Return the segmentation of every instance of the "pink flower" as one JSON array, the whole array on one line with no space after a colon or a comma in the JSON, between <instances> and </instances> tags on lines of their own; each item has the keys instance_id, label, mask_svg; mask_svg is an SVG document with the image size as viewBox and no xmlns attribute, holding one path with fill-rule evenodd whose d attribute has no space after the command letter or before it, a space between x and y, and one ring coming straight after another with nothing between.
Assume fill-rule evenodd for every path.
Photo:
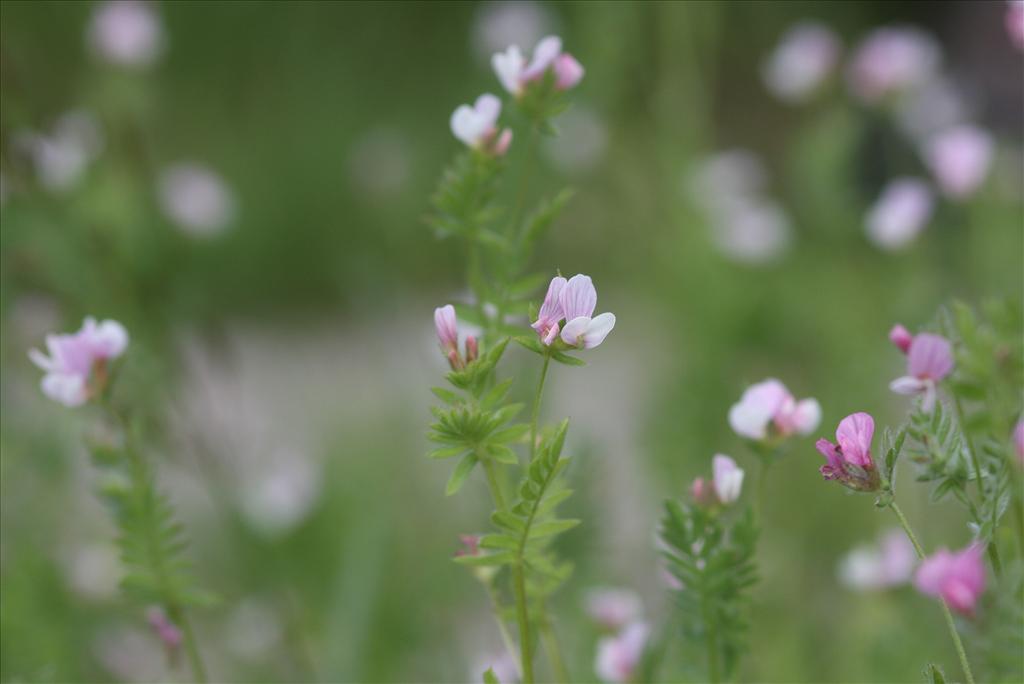
<instances>
[{"instance_id":1,"label":"pink flower","mask_svg":"<svg viewBox=\"0 0 1024 684\"><path fill-rule=\"evenodd\" d=\"M560 331L559 322L565 318L561 303L561 293L567 282L564 277L557 276L551 280L537 319L531 326L538 334L544 344L550 346L558 337Z\"/></svg>"},{"instance_id":2,"label":"pink flower","mask_svg":"<svg viewBox=\"0 0 1024 684\"><path fill-rule=\"evenodd\" d=\"M182 634L178 627L173 624L161 608L154 606L147 611L147 621L167 650L172 651L176 650L182 643Z\"/></svg>"},{"instance_id":3,"label":"pink flower","mask_svg":"<svg viewBox=\"0 0 1024 684\"><path fill-rule=\"evenodd\" d=\"M616 319L613 313L604 313L592 318L596 305L597 297L595 288L590 277L582 274L577 274L567 281L560 293L561 310L566 322L561 331L561 338L567 345L587 349L599 346L614 327Z\"/></svg>"},{"instance_id":4,"label":"pink flower","mask_svg":"<svg viewBox=\"0 0 1024 684\"><path fill-rule=\"evenodd\" d=\"M862 41L852 59L849 74L850 86L854 93L865 102L874 103L886 97L919 87L931 78L939 65L940 50L933 38L920 30L908 27L884 27L875 30Z\"/></svg>"},{"instance_id":5,"label":"pink flower","mask_svg":"<svg viewBox=\"0 0 1024 684\"><path fill-rule=\"evenodd\" d=\"M923 394L922 410L929 414L934 408L937 392L936 385L952 371L954 363L951 345L944 337L929 333L920 333L913 338L908 353L907 374L890 383L890 389L896 393L908 395Z\"/></svg>"},{"instance_id":6,"label":"pink flower","mask_svg":"<svg viewBox=\"0 0 1024 684\"><path fill-rule=\"evenodd\" d=\"M70 407L78 406L103 392L107 381L107 363L122 354L128 345L128 336L122 324L110 319L98 324L92 317L86 317L80 331L72 334L48 335L46 341L49 357L36 349L29 350L29 358L46 373L41 382L41 389L47 397Z\"/></svg>"},{"instance_id":7,"label":"pink flower","mask_svg":"<svg viewBox=\"0 0 1024 684\"><path fill-rule=\"evenodd\" d=\"M1016 425L1013 434L1013 440L1017 456L1023 466L1024 464L1024 418L1021 418Z\"/></svg>"},{"instance_id":8,"label":"pink flower","mask_svg":"<svg viewBox=\"0 0 1024 684\"><path fill-rule=\"evenodd\" d=\"M882 194L868 212L866 219L867 234L872 243L881 248L888 250L900 249L910 243L926 226L932 214L934 201L932 192L928 185L919 179L906 177L893 180L883 190Z\"/></svg>"},{"instance_id":9,"label":"pink flower","mask_svg":"<svg viewBox=\"0 0 1024 684\"><path fill-rule=\"evenodd\" d=\"M1005 17L1006 30L1015 46L1020 50L1024 50L1024 0L1009 0L1006 10Z\"/></svg>"},{"instance_id":10,"label":"pink flower","mask_svg":"<svg viewBox=\"0 0 1024 684\"><path fill-rule=\"evenodd\" d=\"M728 456L717 453L712 459L713 487L719 501L724 504L734 503L740 496L745 471L738 467L734 460Z\"/></svg>"},{"instance_id":11,"label":"pink flower","mask_svg":"<svg viewBox=\"0 0 1024 684\"><path fill-rule=\"evenodd\" d=\"M846 555L840 565L839 574L840 579L846 586L857 590L880 589L902 585L911 579L916 559L914 548L901 530L892 529L885 534L878 545L873 547L858 547Z\"/></svg>"},{"instance_id":12,"label":"pink flower","mask_svg":"<svg viewBox=\"0 0 1024 684\"><path fill-rule=\"evenodd\" d=\"M589 591L586 598L586 613L604 629L615 631L620 629L639 618L642 612L642 605L640 599L635 592L625 589L601 588Z\"/></svg>"},{"instance_id":13,"label":"pink flower","mask_svg":"<svg viewBox=\"0 0 1024 684\"><path fill-rule=\"evenodd\" d=\"M984 547L976 542L959 552L953 553L943 548L924 560L917 571L914 580L916 588L926 595L939 597L947 603L952 609L965 615L973 616L978 598L985 589L985 572L982 556Z\"/></svg>"},{"instance_id":14,"label":"pink flower","mask_svg":"<svg viewBox=\"0 0 1024 684\"><path fill-rule=\"evenodd\" d=\"M628 626L617 636L604 638L599 641L595 665L595 671L603 681L617 684L631 681L642 659L649 633L649 627L644 622L634 622Z\"/></svg>"},{"instance_id":15,"label":"pink flower","mask_svg":"<svg viewBox=\"0 0 1024 684\"><path fill-rule=\"evenodd\" d=\"M457 557L466 556L475 556L480 555L480 550L479 546L481 535L474 535L464 534L459 536L460 542L462 546L453 554Z\"/></svg>"},{"instance_id":16,"label":"pink flower","mask_svg":"<svg viewBox=\"0 0 1024 684\"><path fill-rule=\"evenodd\" d=\"M901 324L897 324L889 331L889 338L892 343L899 348L902 352L907 353L913 340L911 333Z\"/></svg>"},{"instance_id":17,"label":"pink flower","mask_svg":"<svg viewBox=\"0 0 1024 684\"><path fill-rule=\"evenodd\" d=\"M817 401L812 398L796 401L785 386L773 377L746 388L739 402L730 407L729 422L733 430L740 436L755 440L765 439L768 435L769 426L773 425L776 432L782 437L797 433L804 435L809 434L815 430L820 422L821 410Z\"/></svg>"},{"instance_id":18,"label":"pink flower","mask_svg":"<svg viewBox=\"0 0 1024 684\"><path fill-rule=\"evenodd\" d=\"M980 186L987 176L994 152L994 146L991 135L982 129L968 125L960 125L932 136L926 143L923 155L940 188L947 196L957 199L963 199L973 194Z\"/></svg>"},{"instance_id":19,"label":"pink flower","mask_svg":"<svg viewBox=\"0 0 1024 684\"><path fill-rule=\"evenodd\" d=\"M201 165L193 163L180 163L168 167L159 174L159 199L164 215L184 231L197 236L208 236L222 232L232 221L236 212L235 200L225 182L213 171Z\"/></svg>"},{"instance_id":20,"label":"pink flower","mask_svg":"<svg viewBox=\"0 0 1024 684\"><path fill-rule=\"evenodd\" d=\"M153 63L163 49L163 29L150 3L133 0L114 0L98 5L94 11L89 29L88 39L93 49L101 56L110 62L131 67L145 67Z\"/></svg>"},{"instance_id":21,"label":"pink flower","mask_svg":"<svg viewBox=\"0 0 1024 684\"><path fill-rule=\"evenodd\" d=\"M762 73L766 86L778 98L787 102L797 102L807 99L825 79L836 65L840 48L838 39L832 31L823 25L815 22L804 22L793 26L783 37L763 68Z\"/></svg>"},{"instance_id":22,"label":"pink flower","mask_svg":"<svg viewBox=\"0 0 1024 684\"><path fill-rule=\"evenodd\" d=\"M472 108L468 105L460 105L453 113L450 120L450 127L455 137L472 148L482 150L498 156L505 154L512 140L512 131L507 128L499 134L496 124L501 111L501 100L492 94L486 93L478 97Z\"/></svg>"},{"instance_id":23,"label":"pink flower","mask_svg":"<svg viewBox=\"0 0 1024 684\"><path fill-rule=\"evenodd\" d=\"M446 354L452 351L457 351L458 345L457 319L454 307L450 304L435 309L434 318L436 331L442 348Z\"/></svg>"},{"instance_id":24,"label":"pink flower","mask_svg":"<svg viewBox=\"0 0 1024 684\"><path fill-rule=\"evenodd\" d=\"M540 41L535 48L532 58L528 64L517 45L511 45L503 52L495 53L492 57L492 65L503 87L510 93L517 97L522 95L529 83L541 79L549 69L553 70L555 77L555 87L561 91L575 86L584 76L584 69L572 55L562 52L562 42L558 36L547 36Z\"/></svg>"},{"instance_id":25,"label":"pink flower","mask_svg":"<svg viewBox=\"0 0 1024 684\"><path fill-rule=\"evenodd\" d=\"M879 477L874 465L870 451L874 430L874 420L868 413L858 412L845 417L839 424L836 431L837 445L825 439L819 439L816 444L816 448L826 459L827 463L819 469L825 480L837 480L846 487L860 491L875 491L879 485Z\"/></svg>"}]
</instances>

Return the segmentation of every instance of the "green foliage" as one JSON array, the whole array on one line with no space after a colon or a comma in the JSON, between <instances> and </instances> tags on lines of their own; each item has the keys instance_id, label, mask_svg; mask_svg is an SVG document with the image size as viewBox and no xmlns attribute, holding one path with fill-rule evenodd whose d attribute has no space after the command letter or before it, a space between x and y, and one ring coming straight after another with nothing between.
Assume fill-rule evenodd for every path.
<instances>
[{"instance_id":1,"label":"green foliage","mask_svg":"<svg viewBox=\"0 0 1024 684\"><path fill-rule=\"evenodd\" d=\"M940 666L934 663L929 663L922 672L923 680L926 684L945 684L946 682L945 674Z\"/></svg>"},{"instance_id":2,"label":"green foliage","mask_svg":"<svg viewBox=\"0 0 1024 684\"><path fill-rule=\"evenodd\" d=\"M502 166L500 158L474 150L468 150L458 156L449 168L443 173L439 186L432 198L433 213L427 222L443 236L473 237L503 245L504 239L494 234L483 234L484 227L493 222L501 214L494 201Z\"/></svg>"},{"instance_id":3,"label":"green foliage","mask_svg":"<svg viewBox=\"0 0 1024 684\"><path fill-rule=\"evenodd\" d=\"M730 677L744 648L744 639L747 628L746 607L748 601L747 590L758 580L753 559L758 533L752 509L748 507L732 521L724 518L720 509L685 504L667 500L660 535L666 547L664 552L670 572L682 583L682 588L675 592L677 613L686 645L691 647L704 646L708 655L708 678L717 681L720 674Z\"/></svg>"},{"instance_id":4,"label":"green foliage","mask_svg":"<svg viewBox=\"0 0 1024 684\"><path fill-rule=\"evenodd\" d=\"M979 663L984 674L982 681L1001 682L1024 682L1024 601L1024 562L1019 559L1006 568L1002 576L995 581L984 594L982 608L980 612L980 623L976 625L972 641L980 656Z\"/></svg>"},{"instance_id":5,"label":"green foliage","mask_svg":"<svg viewBox=\"0 0 1024 684\"><path fill-rule=\"evenodd\" d=\"M493 669L489 667L483 674L483 680L484 684L501 684L499 680L495 674L494 675Z\"/></svg>"}]
</instances>

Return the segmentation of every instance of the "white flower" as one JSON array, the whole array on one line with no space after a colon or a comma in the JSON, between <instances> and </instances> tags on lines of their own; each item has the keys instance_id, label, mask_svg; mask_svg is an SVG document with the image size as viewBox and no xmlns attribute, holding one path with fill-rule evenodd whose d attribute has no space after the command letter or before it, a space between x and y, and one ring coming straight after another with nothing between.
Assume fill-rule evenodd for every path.
<instances>
[{"instance_id":1,"label":"white flower","mask_svg":"<svg viewBox=\"0 0 1024 684\"><path fill-rule=\"evenodd\" d=\"M740 496L745 471L738 467L734 460L728 456L721 454L716 454L712 459L713 486L720 503L729 504L735 502Z\"/></svg>"}]
</instances>

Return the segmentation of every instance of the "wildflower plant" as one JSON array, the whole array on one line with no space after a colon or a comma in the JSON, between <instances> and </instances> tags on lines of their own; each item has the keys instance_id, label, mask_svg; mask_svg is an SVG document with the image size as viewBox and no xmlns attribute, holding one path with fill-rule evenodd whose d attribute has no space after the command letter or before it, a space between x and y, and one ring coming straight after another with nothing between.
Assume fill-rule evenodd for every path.
<instances>
[{"instance_id":1,"label":"wildflower plant","mask_svg":"<svg viewBox=\"0 0 1024 684\"><path fill-rule=\"evenodd\" d=\"M527 146L528 164L540 136L554 133L550 118L565 108L564 92L582 79L583 71L574 58L563 52L558 37L542 39L528 64L516 45L494 56L495 73L510 95L523 125L498 131L502 102L490 93L456 109L450 121L453 135L468 146L445 172L434 196L430 224L441 237L458 239L466 253L470 300L435 310L435 326L443 353L449 364L448 386L432 388L442 405L434 407L429 439L439 445L428 454L435 459L457 459L445 490L448 496L460 491L473 473L481 470L494 503L490 532L479 537L455 561L470 568L488 590L502 637L519 664L519 675L524 682L533 682L536 643L542 640L557 680L568 680L548 606L549 599L571 574L572 565L559 557L553 545L558 536L576 526L579 520L558 517L557 507L573 493L564 480L569 457L564 451L569 419L544 427L540 409L550 362L579 367L585 361L571 352L597 347L614 326L613 314L594 315L597 293L589 276L554 277L538 314L533 295L547 278L528 271L535 247L571 195L565 190L541 200L531 212L525 208L533 168L522 168L517 204L510 210L501 202L509 173L506 158L514 142ZM519 419L525 405L511 400L514 377L499 377L499 367L512 340L539 356L540 372L527 423ZM480 329L481 336L467 335L460 350L458 327L460 319ZM498 676L489 669L484 679L495 682Z\"/></svg>"}]
</instances>

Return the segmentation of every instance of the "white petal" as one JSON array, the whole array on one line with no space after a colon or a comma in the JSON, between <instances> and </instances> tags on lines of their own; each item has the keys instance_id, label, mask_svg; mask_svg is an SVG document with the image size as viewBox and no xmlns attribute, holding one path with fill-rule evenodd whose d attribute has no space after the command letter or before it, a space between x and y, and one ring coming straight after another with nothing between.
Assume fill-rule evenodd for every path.
<instances>
[{"instance_id":1,"label":"white petal","mask_svg":"<svg viewBox=\"0 0 1024 684\"><path fill-rule=\"evenodd\" d=\"M126 329L119 322L112 320L105 320L95 329L92 345L95 352L100 358L112 359L121 355L127 347L129 339Z\"/></svg>"},{"instance_id":2,"label":"white petal","mask_svg":"<svg viewBox=\"0 0 1024 684\"><path fill-rule=\"evenodd\" d=\"M28 355L30 359L36 366L45 371L50 371L54 369L55 365L53 360L37 349L33 348L29 350Z\"/></svg>"},{"instance_id":3,"label":"white petal","mask_svg":"<svg viewBox=\"0 0 1024 684\"><path fill-rule=\"evenodd\" d=\"M583 344L584 348L588 349L596 347L600 345L615 326L616 319L613 313L603 313L592 319L591 319L583 335Z\"/></svg>"},{"instance_id":4,"label":"white petal","mask_svg":"<svg viewBox=\"0 0 1024 684\"><path fill-rule=\"evenodd\" d=\"M488 129L494 127L500 114L502 106L501 101L497 96L489 93L485 93L478 97L474 105L476 115L482 124Z\"/></svg>"},{"instance_id":5,"label":"white petal","mask_svg":"<svg viewBox=\"0 0 1024 684\"><path fill-rule=\"evenodd\" d=\"M748 402L741 401L730 408L728 420L731 427L738 435L756 440L763 439L766 435L766 429L771 417L758 407Z\"/></svg>"},{"instance_id":6,"label":"white petal","mask_svg":"<svg viewBox=\"0 0 1024 684\"><path fill-rule=\"evenodd\" d=\"M472 108L467 105L460 105L453 113L450 120L451 131L456 138L468 145L474 145L476 141L476 136L478 132L478 128L476 124L476 115Z\"/></svg>"},{"instance_id":7,"label":"white petal","mask_svg":"<svg viewBox=\"0 0 1024 684\"><path fill-rule=\"evenodd\" d=\"M512 45L503 53L495 53L492 57L492 66L499 80L508 92L517 95L521 90L520 78L524 67L525 61L517 45Z\"/></svg>"},{"instance_id":8,"label":"white petal","mask_svg":"<svg viewBox=\"0 0 1024 684\"><path fill-rule=\"evenodd\" d=\"M907 395L913 395L925 391L926 387L925 381L919 379L911 376L903 376L898 378L890 383L890 390L896 393Z\"/></svg>"},{"instance_id":9,"label":"white petal","mask_svg":"<svg viewBox=\"0 0 1024 684\"><path fill-rule=\"evenodd\" d=\"M87 396L87 391L85 380L82 376L76 375L51 373L44 376L41 382L41 388L44 394L49 398L70 407L75 407L85 403Z\"/></svg>"},{"instance_id":10,"label":"white petal","mask_svg":"<svg viewBox=\"0 0 1024 684\"><path fill-rule=\"evenodd\" d=\"M798 402L795 409L794 424L798 432L803 435L808 435L816 430L821 420L821 408L819 403L816 399L808 398Z\"/></svg>"},{"instance_id":11,"label":"white petal","mask_svg":"<svg viewBox=\"0 0 1024 684\"><path fill-rule=\"evenodd\" d=\"M581 316L568 321L561 332L561 337L564 342L572 346L580 346L580 339L587 330L591 320L588 316Z\"/></svg>"}]
</instances>

